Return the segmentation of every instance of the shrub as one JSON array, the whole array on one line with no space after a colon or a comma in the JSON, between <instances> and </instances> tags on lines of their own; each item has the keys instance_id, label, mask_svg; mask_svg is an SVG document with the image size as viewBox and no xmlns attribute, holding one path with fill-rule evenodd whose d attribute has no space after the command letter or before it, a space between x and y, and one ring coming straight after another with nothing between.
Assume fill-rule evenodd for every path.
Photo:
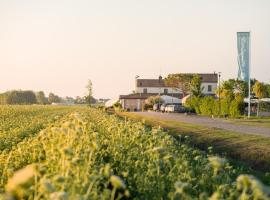
<instances>
[{"instance_id":1,"label":"shrub","mask_svg":"<svg viewBox=\"0 0 270 200\"><path fill-rule=\"evenodd\" d=\"M238 117L243 114L244 110L244 105L243 98L239 97L238 97L232 101L230 107L230 116L233 117Z\"/></svg>"},{"instance_id":2,"label":"shrub","mask_svg":"<svg viewBox=\"0 0 270 200\"><path fill-rule=\"evenodd\" d=\"M215 106L215 101L214 97L210 96L208 96L203 98L202 98L200 102L200 106L199 104L200 111L202 115L212 115L214 114Z\"/></svg>"}]
</instances>

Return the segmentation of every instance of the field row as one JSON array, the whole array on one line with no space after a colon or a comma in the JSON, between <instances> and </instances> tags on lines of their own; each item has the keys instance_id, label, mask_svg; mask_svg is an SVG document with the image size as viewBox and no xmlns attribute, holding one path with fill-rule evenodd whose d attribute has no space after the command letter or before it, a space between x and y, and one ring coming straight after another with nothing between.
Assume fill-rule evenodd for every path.
<instances>
[{"instance_id":1,"label":"field row","mask_svg":"<svg viewBox=\"0 0 270 200\"><path fill-rule=\"evenodd\" d=\"M29 199L203 199L240 199L244 200L253 199L269 199L270 190L252 175L240 175L241 171L231 166L225 159L209 155L191 147L187 144L188 138L182 138L176 139L158 128L154 129L146 128L143 123L120 119L113 115L109 115L99 110L91 108L84 108L65 116L40 132L34 137L30 137L20 142L11 151L3 151L0 156L0 186L3 191L2 198Z\"/></svg>"}]
</instances>

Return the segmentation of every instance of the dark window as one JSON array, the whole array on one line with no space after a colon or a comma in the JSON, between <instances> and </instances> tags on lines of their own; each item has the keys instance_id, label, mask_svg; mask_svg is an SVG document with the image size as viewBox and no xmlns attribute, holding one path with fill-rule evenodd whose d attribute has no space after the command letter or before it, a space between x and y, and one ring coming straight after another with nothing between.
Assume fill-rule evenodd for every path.
<instances>
[{"instance_id":1,"label":"dark window","mask_svg":"<svg viewBox=\"0 0 270 200\"><path fill-rule=\"evenodd\" d=\"M168 94L168 89L164 89L164 94Z\"/></svg>"},{"instance_id":2,"label":"dark window","mask_svg":"<svg viewBox=\"0 0 270 200\"><path fill-rule=\"evenodd\" d=\"M147 93L147 88L144 88L143 91L143 93Z\"/></svg>"},{"instance_id":3,"label":"dark window","mask_svg":"<svg viewBox=\"0 0 270 200\"><path fill-rule=\"evenodd\" d=\"M208 92L211 92L212 90L212 85L208 85Z\"/></svg>"},{"instance_id":4,"label":"dark window","mask_svg":"<svg viewBox=\"0 0 270 200\"><path fill-rule=\"evenodd\" d=\"M141 85L139 86L142 86L142 82L138 83Z\"/></svg>"}]
</instances>

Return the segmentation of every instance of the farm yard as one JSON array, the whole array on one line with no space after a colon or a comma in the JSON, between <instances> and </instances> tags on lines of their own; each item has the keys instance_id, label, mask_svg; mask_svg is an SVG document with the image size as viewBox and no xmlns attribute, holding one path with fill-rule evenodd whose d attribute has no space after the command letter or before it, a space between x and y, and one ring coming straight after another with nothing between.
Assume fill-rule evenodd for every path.
<instances>
[{"instance_id":1,"label":"farm yard","mask_svg":"<svg viewBox=\"0 0 270 200\"><path fill-rule=\"evenodd\" d=\"M179 136L173 137L159 127L153 127L145 126L144 122L134 122L126 118L122 119L113 114L110 115L99 109L80 106L63 107L43 106L0 106L0 142L1 146L0 153L0 199L124 199L209 199L213 200L220 199L239 199L243 200L258 199L269 199L270 190L267 185L270 181L265 181L269 176L267 172L264 178L264 183L251 174L247 175L247 171L240 165L232 164L224 158L219 157L213 154L211 147L206 151L201 151L191 145L189 136Z\"/></svg>"}]
</instances>

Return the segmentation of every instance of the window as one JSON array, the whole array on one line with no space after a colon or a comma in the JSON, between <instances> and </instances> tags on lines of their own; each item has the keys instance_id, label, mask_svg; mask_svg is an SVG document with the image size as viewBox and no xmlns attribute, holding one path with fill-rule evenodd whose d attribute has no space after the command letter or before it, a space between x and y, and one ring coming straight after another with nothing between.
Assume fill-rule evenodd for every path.
<instances>
[{"instance_id":1,"label":"window","mask_svg":"<svg viewBox=\"0 0 270 200\"><path fill-rule=\"evenodd\" d=\"M142 86L142 82L140 82L139 85Z\"/></svg>"},{"instance_id":2,"label":"window","mask_svg":"<svg viewBox=\"0 0 270 200\"><path fill-rule=\"evenodd\" d=\"M144 88L143 91L143 93L147 93L147 88Z\"/></svg>"},{"instance_id":3,"label":"window","mask_svg":"<svg viewBox=\"0 0 270 200\"><path fill-rule=\"evenodd\" d=\"M208 92L211 92L212 90L212 85L208 85Z\"/></svg>"},{"instance_id":4,"label":"window","mask_svg":"<svg viewBox=\"0 0 270 200\"><path fill-rule=\"evenodd\" d=\"M164 89L164 94L168 94L168 89Z\"/></svg>"}]
</instances>

